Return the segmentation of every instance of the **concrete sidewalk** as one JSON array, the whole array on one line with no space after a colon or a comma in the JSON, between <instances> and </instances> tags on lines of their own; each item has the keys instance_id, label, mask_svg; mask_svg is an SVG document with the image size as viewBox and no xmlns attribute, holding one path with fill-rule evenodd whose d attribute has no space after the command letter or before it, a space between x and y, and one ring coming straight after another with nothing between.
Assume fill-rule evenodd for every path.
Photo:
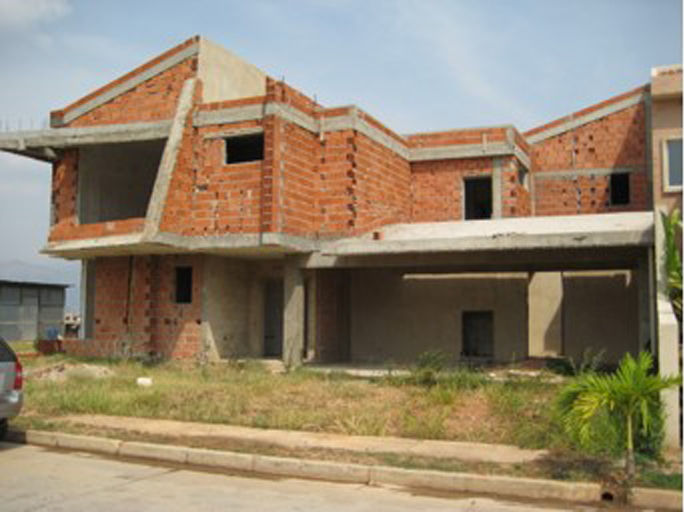
<instances>
[{"instance_id":1,"label":"concrete sidewalk","mask_svg":"<svg viewBox=\"0 0 684 512\"><path fill-rule=\"evenodd\" d=\"M62 418L65 422L92 427L119 429L143 434L186 437L202 437L221 438L231 441L251 442L291 449L327 449L374 454L383 453L390 453L403 456L418 456L447 459L508 464L517 464L533 461L547 454L546 450L527 450L507 445L412 439L391 437L357 436L324 433L263 429L213 424L139 418L96 415L76 415Z\"/></svg>"}]
</instances>

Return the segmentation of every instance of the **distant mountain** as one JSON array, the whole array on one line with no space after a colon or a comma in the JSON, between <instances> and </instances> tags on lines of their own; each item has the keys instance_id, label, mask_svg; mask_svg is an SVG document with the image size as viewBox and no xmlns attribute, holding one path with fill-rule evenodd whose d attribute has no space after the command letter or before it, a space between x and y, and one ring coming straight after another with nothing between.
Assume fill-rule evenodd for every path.
<instances>
[{"instance_id":1,"label":"distant mountain","mask_svg":"<svg viewBox=\"0 0 684 512\"><path fill-rule=\"evenodd\" d=\"M66 311L79 312L80 286L80 264L76 262L70 262L59 260L46 259L43 263L33 263L17 260L0 260L0 280L23 281L68 285L66 293Z\"/></svg>"}]
</instances>

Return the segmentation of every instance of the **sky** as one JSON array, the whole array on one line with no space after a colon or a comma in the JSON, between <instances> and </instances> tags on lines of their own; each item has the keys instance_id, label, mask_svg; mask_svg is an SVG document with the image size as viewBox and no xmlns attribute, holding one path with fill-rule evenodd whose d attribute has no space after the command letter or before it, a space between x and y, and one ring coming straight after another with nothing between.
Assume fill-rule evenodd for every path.
<instances>
[{"instance_id":1,"label":"sky","mask_svg":"<svg viewBox=\"0 0 684 512\"><path fill-rule=\"evenodd\" d=\"M524 131L650 81L650 68L682 62L682 0L248 0L120 0L107 2L87 0L0 0L0 131L44 128L50 111L62 107L197 33L219 43L278 79L282 79L327 106L355 104L400 133L407 133L510 123ZM50 165L4 153L0 153L0 277L9 272L31 273L74 285L69 295L69 309L75 309L80 265L39 255L47 239L50 189Z\"/></svg>"}]
</instances>

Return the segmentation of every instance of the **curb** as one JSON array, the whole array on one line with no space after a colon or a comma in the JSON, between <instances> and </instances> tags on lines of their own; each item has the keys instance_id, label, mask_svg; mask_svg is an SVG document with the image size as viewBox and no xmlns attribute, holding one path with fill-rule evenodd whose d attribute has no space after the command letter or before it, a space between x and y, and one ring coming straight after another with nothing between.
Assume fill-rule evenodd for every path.
<instances>
[{"instance_id":1,"label":"curb","mask_svg":"<svg viewBox=\"0 0 684 512\"><path fill-rule=\"evenodd\" d=\"M603 490L598 483L564 482L549 480L426 470L415 470L384 466L352 464L315 460L279 457L140 442L126 441L90 436L68 434L46 431L28 430L24 432L9 431L7 441L99 453L112 456L130 457L251 473L369 485L389 485L445 492L471 492L480 494L493 494L518 498L555 500L586 503L601 502ZM682 492L654 489L634 488L629 499L630 504L642 507L654 507L662 509L681 510Z\"/></svg>"}]
</instances>

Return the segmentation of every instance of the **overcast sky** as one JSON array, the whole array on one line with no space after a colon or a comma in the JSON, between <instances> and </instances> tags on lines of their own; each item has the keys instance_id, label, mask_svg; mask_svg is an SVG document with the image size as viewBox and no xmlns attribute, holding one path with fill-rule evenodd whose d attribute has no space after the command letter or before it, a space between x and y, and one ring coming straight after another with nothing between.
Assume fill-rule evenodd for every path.
<instances>
[{"instance_id":1,"label":"overcast sky","mask_svg":"<svg viewBox=\"0 0 684 512\"><path fill-rule=\"evenodd\" d=\"M281 78L328 106L355 103L400 133L510 123L525 130L648 82L651 67L682 62L682 0L393 0L215 0L118 0L114 1L70 0L0 0L0 131L43 127L49 111L61 107L197 33L236 52L275 78ZM47 165L0 152L0 265L11 260L50 266L57 274L77 285L77 267L37 255L46 240L49 205L50 169Z\"/></svg>"}]
</instances>

